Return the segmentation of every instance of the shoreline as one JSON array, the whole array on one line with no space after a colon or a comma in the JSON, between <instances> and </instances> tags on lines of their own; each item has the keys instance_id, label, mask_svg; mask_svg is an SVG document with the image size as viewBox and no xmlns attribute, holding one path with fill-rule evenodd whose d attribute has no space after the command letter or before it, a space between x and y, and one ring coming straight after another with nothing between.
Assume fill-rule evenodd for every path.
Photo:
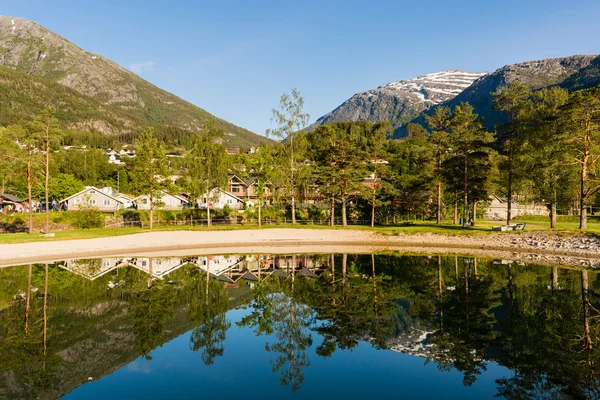
<instances>
[{"instance_id":1,"label":"shoreline","mask_svg":"<svg viewBox=\"0 0 600 400\"><path fill-rule=\"evenodd\" d=\"M600 268L600 239L583 236L561 237L551 232L543 231L466 236L431 234L405 234L390 236L370 231L350 230L275 228L265 229L210 231L161 231L102 238L8 244L0 244L0 267L62 260L66 259L126 256L158 256L246 253L365 253L389 251L397 251L412 254L446 254L469 255L590 268Z\"/></svg>"}]
</instances>

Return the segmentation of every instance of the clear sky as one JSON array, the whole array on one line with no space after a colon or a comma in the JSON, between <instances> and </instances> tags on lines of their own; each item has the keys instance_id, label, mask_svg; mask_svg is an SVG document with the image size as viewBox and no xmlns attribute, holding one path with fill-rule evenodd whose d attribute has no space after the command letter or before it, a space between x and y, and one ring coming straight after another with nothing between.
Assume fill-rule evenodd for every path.
<instances>
[{"instance_id":1,"label":"clear sky","mask_svg":"<svg viewBox=\"0 0 600 400\"><path fill-rule=\"evenodd\" d=\"M225 119L262 135L270 125L271 109L276 106L282 93L296 87L305 98L305 108L312 122L357 92L373 88L389 82L447 69L462 69L475 72L491 71L510 63L578 54L599 54L600 50L599 0L481 0L477 1L375 0L211 0L23 0L9 1L0 2L0 14L30 19L63 36L84 49L104 56L134 71L152 83Z\"/></svg>"}]
</instances>

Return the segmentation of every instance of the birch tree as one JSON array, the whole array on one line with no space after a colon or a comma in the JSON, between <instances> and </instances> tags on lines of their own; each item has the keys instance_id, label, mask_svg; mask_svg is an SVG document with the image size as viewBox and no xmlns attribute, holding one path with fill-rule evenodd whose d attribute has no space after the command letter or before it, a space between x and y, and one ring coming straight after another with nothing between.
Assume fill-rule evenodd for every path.
<instances>
[{"instance_id":1,"label":"birch tree","mask_svg":"<svg viewBox=\"0 0 600 400\"><path fill-rule=\"evenodd\" d=\"M272 110L272 114L271 123L276 125L275 128L266 130L267 136L273 136L280 141L279 145L283 159L281 160L282 166L285 170L284 188L290 197L290 201L292 218L292 224L296 224L296 200L299 177L302 175L300 170L304 161L306 143L304 129L308 122L309 118L309 114L303 112L304 104L304 100L297 89L292 89L291 94L284 93L280 99L279 108Z\"/></svg>"}]
</instances>

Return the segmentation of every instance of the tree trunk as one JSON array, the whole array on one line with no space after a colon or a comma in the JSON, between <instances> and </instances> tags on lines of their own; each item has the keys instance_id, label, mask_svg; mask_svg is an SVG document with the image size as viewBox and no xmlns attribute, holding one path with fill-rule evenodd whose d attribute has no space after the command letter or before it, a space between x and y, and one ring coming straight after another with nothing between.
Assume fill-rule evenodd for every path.
<instances>
[{"instance_id":1,"label":"tree trunk","mask_svg":"<svg viewBox=\"0 0 600 400\"><path fill-rule=\"evenodd\" d=\"M476 223L477 215L477 202L475 202L473 203L472 220L472 225L475 225Z\"/></svg>"},{"instance_id":2,"label":"tree trunk","mask_svg":"<svg viewBox=\"0 0 600 400\"><path fill-rule=\"evenodd\" d=\"M508 179L507 198L507 220L506 225L510 225L512 217L512 149L510 150L509 161ZM512 148L512 143L511 146Z\"/></svg>"},{"instance_id":3,"label":"tree trunk","mask_svg":"<svg viewBox=\"0 0 600 400\"><path fill-rule=\"evenodd\" d=\"M332 271L332 282L335 281L335 258L333 252L330 256L330 259Z\"/></svg>"},{"instance_id":4,"label":"tree trunk","mask_svg":"<svg viewBox=\"0 0 600 400\"><path fill-rule=\"evenodd\" d=\"M47 124L46 129L46 154L45 177L45 193L46 223L45 234L49 234L49 196L48 192L49 188L49 152L50 148L49 133L49 127Z\"/></svg>"},{"instance_id":5,"label":"tree trunk","mask_svg":"<svg viewBox=\"0 0 600 400\"><path fill-rule=\"evenodd\" d=\"M347 254L343 254L342 261L342 279L344 284L346 283L347 277Z\"/></svg>"},{"instance_id":6,"label":"tree trunk","mask_svg":"<svg viewBox=\"0 0 600 400\"><path fill-rule=\"evenodd\" d=\"M558 268L557 266L553 266L552 269L552 289L554 290L558 290Z\"/></svg>"},{"instance_id":7,"label":"tree trunk","mask_svg":"<svg viewBox=\"0 0 600 400\"><path fill-rule=\"evenodd\" d=\"M455 198L453 208L453 224L456 225L458 221L458 201L456 197Z\"/></svg>"},{"instance_id":8,"label":"tree trunk","mask_svg":"<svg viewBox=\"0 0 600 400\"><path fill-rule=\"evenodd\" d=\"M31 292L32 270L32 264L29 264L28 275L28 282L26 298L26 312L25 325L25 329L27 336L29 333L29 320L30 306Z\"/></svg>"},{"instance_id":9,"label":"tree trunk","mask_svg":"<svg viewBox=\"0 0 600 400\"><path fill-rule=\"evenodd\" d=\"M207 203L207 226L211 227L211 221L210 206L208 202Z\"/></svg>"},{"instance_id":10,"label":"tree trunk","mask_svg":"<svg viewBox=\"0 0 600 400\"><path fill-rule=\"evenodd\" d=\"M48 290L48 278L49 280L48 273L48 265L46 262L45 267L45 284L44 295L43 318L44 318L43 325L43 339L44 355L46 355L47 347L47 312Z\"/></svg>"},{"instance_id":11,"label":"tree trunk","mask_svg":"<svg viewBox=\"0 0 600 400\"><path fill-rule=\"evenodd\" d=\"M463 220L462 227L467 229L468 225L468 161L467 157L465 154L464 165L463 190L464 191L463 208Z\"/></svg>"},{"instance_id":12,"label":"tree trunk","mask_svg":"<svg viewBox=\"0 0 600 400\"><path fill-rule=\"evenodd\" d=\"M295 199L295 188L294 186L293 191L294 191L291 198L291 207L292 221L292 225L295 225L296 223L296 218Z\"/></svg>"},{"instance_id":13,"label":"tree trunk","mask_svg":"<svg viewBox=\"0 0 600 400\"><path fill-rule=\"evenodd\" d=\"M27 179L28 193L29 215L29 234L33 234L33 212L32 189L32 161L28 159L27 168Z\"/></svg>"},{"instance_id":14,"label":"tree trunk","mask_svg":"<svg viewBox=\"0 0 600 400\"><path fill-rule=\"evenodd\" d=\"M259 197L258 202L258 227L260 228L262 226L261 223L261 215L262 201Z\"/></svg>"},{"instance_id":15,"label":"tree trunk","mask_svg":"<svg viewBox=\"0 0 600 400\"><path fill-rule=\"evenodd\" d=\"M587 160L588 156L586 154L583 160L580 178L580 222L579 229L583 230L587 229L587 221L586 198L587 171Z\"/></svg>"},{"instance_id":16,"label":"tree trunk","mask_svg":"<svg viewBox=\"0 0 600 400\"><path fill-rule=\"evenodd\" d=\"M342 200L342 225L343 227L347 227L347 212L346 207L347 201L345 197L343 197Z\"/></svg>"},{"instance_id":17,"label":"tree trunk","mask_svg":"<svg viewBox=\"0 0 600 400\"><path fill-rule=\"evenodd\" d=\"M556 228L557 220L557 216L556 211L557 213L556 207L556 203L554 202L551 203L550 221L550 225L551 229L555 229Z\"/></svg>"},{"instance_id":18,"label":"tree trunk","mask_svg":"<svg viewBox=\"0 0 600 400\"><path fill-rule=\"evenodd\" d=\"M207 262L206 277L205 296L205 303L206 307L208 305L209 293L209 288L210 270L210 266L212 258L213 257L208 257Z\"/></svg>"},{"instance_id":19,"label":"tree trunk","mask_svg":"<svg viewBox=\"0 0 600 400\"><path fill-rule=\"evenodd\" d=\"M437 224L441 224L442 218L441 201L442 191L442 184L441 180L438 181L437 194L437 218L436 222Z\"/></svg>"},{"instance_id":20,"label":"tree trunk","mask_svg":"<svg viewBox=\"0 0 600 400\"><path fill-rule=\"evenodd\" d=\"M330 221L330 225L333 226L335 225L335 200L333 196L331 198L331 202Z\"/></svg>"},{"instance_id":21,"label":"tree trunk","mask_svg":"<svg viewBox=\"0 0 600 400\"><path fill-rule=\"evenodd\" d=\"M152 230L153 228L153 208L152 201L150 201L150 205L149 222L149 229Z\"/></svg>"}]
</instances>

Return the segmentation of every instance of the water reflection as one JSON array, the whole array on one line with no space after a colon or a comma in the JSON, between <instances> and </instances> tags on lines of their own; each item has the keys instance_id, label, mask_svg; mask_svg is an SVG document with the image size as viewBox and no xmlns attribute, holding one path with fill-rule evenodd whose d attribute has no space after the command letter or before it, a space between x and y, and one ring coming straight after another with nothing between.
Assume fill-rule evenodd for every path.
<instances>
[{"instance_id":1,"label":"water reflection","mask_svg":"<svg viewBox=\"0 0 600 400\"><path fill-rule=\"evenodd\" d=\"M325 376L332 372L323 366L336 363L341 355L367 344L372 352L360 356L376 358L377 351L391 351L422 359L428 380L449 371L460 372L463 395L474 393L507 398L595 398L600 396L597 374L599 325L598 273L463 257L329 254L325 255L225 255L205 257L140 258L131 257L73 260L0 269L0 398L58 398L81 385L109 375L140 357L152 363L159 348L173 349L173 339L185 335L187 349L204 366L228 365L229 334L250 343L249 333L260 339L267 362L262 374L272 373L278 386L300 393L313 384L306 373L316 367ZM493 364L495 385L470 391L489 371ZM394 394L394 381L372 390ZM367 374L385 374L375 364ZM245 360L253 368L260 368L262 362ZM361 376L347 376L350 381L360 382ZM429 388L425 385L421 394L428 398ZM434 364L439 372L433 372L425 366Z\"/></svg>"}]
</instances>

